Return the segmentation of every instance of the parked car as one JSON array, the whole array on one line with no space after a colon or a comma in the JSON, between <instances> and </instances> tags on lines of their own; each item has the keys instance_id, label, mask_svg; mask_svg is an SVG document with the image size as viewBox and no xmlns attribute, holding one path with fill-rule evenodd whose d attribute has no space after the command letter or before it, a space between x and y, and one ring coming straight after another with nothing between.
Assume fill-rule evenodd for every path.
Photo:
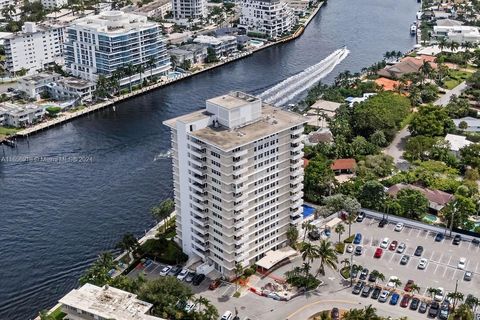
<instances>
[{"instance_id":1,"label":"parked car","mask_svg":"<svg viewBox=\"0 0 480 320\"><path fill-rule=\"evenodd\" d=\"M399 244L396 251L398 253L402 253L404 252L406 248L406 244L403 242Z\"/></svg>"},{"instance_id":2,"label":"parked car","mask_svg":"<svg viewBox=\"0 0 480 320\"><path fill-rule=\"evenodd\" d=\"M403 230L404 226L404 224L400 222L398 223L397 223L394 229L394 231L395 231L399 232Z\"/></svg>"},{"instance_id":3,"label":"parked car","mask_svg":"<svg viewBox=\"0 0 480 320\"><path fill-rule=\"evenodd\" d=\"M453 242L451 242L455 245L459 245L462 240L462 239L461 235L457 234L454 237Z\"/></svg>"},{"instance_id":4,"label":"parked car","mask_svg":"<svg viewBox=\"0 0 480 320\"><path fill-rule=\"evenodd\" d=\"M461 257L459 260L458 264L457 265L458 269L464 270L466 265L466 259L465 257Z\"/></svg>"},{"instance_id":5,"label":"parked car","mask_svg":"<svg viewBox=\"0 0 480 320\"><path fill-rule=\"evenodd\" d=\"M200 285L203 280L205 279L205 275L203 274L198 274L193 278L192 283L192 284L196 286Z\"/></svg>"},{"instance_id":6,"label":"parked car","mask_svg":"<svg viewBox=\"0 0 480 320\"><path fill-rule=\"evenodd\" d=\"M362 222L364 220L365 216L365 212L361 211L360 211L356 219L357 222Z\"/></svg>"},{"instance_id":7,"label":"parked car","mask_svg":"<svg viewBox=\"0 0 480 320\"><path fill-rule=\"evenodd\" d=\"M358 268L354 268L351 274L351 276L354 280L358 275Z\"/></svg>"},{"instance_id":8,"label":"parked car","mask_svg":"<svg viewBox=\"0 0 480 320\"><path fill-rule=\"evenodd\" d=\"M389 242L389 238L387 237L385 238L384 238L380 244L380 247L384 249L387 249Z\"/></svg>"},{"instance_id":9,"label":"parked car","mask_svg":"<svg viewBox=\"0 0 480 320\"><path fill-rule=\"evenodd\" d=\"M354 238L353 243L354 244L360 244L362 239L362 235L361 233L357 233Z\"/></svg>"},{"instance_id":10,"label":"parked car","mask_svg":"<svg viewBox=\"0 0 480 320\"><path fill-rule=\"evenodd\" d=\"M425 258L423 258L419 260L418 269L423 270L425 269L428 263L428 260Z\"/></svg>"},{"instance_id":11,"label":"parked car","mask_svg":"<svg viewBox=\"0 0 480 320\"><path fill-rule=\"evenodd\" d=\"M479 245L480 244L480 240L477 238L473 238L472 240L472 244L477 245Z\"/></svg>"},{"instance_id":12,"label":"parked car","mask_svg":"<svg viewBox=\"0 0 480 320\"><path fill-rule=\"evenodd\" d=\"M406 265L408 262L410 258L411 257L407 255L403 255L400 261L401 266L402 265Z\"/></svg>"},{"instance_id":13,"label":"parked car","mask_svg":"<svg viewBox=\"0 0 480 320\"><path fill-rule=\"evenodd\" d=\"M384 219L383 219L379 222L378 226L379 228L383 228L387 223L388 225L388 220Z\"/></svg>"},{"instance_id":14,"label":"parked car","mask_svg":"<svg viewBox=\"0 0 480 320\"><path fill-rule=\"evenodd\" d=\"M328 227L323 230L323 233L326 237L330 237L331 233L331 229Z\"/></svg>"},{"instance_id":15,"label":"parked car","mask_svg":"<svg viewBox=\"0 0 480 320\"><path fill-rule=\"evenodd\" d=\"M411 297L410 295L406 294L402 297L400 304L400 306L404 308L408 307Z\"/></svg>"},{"instance_id":16,"label":"parked car","mask_svg":"<svg viewBox=\"0 0 480 320\"><path fill-rule=\"evenodd\" d=\"M372 270L374 271L370 272L368 279L369 282L375 282L377 279L377 270Z\"/></svg>"},{"instance_id":17,"label":"parked car","mask_svg":"<svg viewBox=\"0 0 480 320\"><path fill-rule=\"evenodd\" d=\"M441 233L437 233L435 237L435 241L437 242L441 242L444 238L444 235Z\"/></svg>"},{"instance_id":18,"label":"parked car","mask_svg":"<svg viewBox=\"0 0 480 320\"><path fill-rule=\"evenodd\" d=\"M354 250L354 248L353 244L349 244L346 248L346 252L348 253L352 253Z\"/></svg>"},{"instance_id":19,"label":"parked car","mask_svg":"<svg viewBox=\"0 0 480 320\"><path fill-rule=\"evenodd\" d=\"M233 315L231 311L227 311L222 315L221 320L231 320L233 319Z\"/></svg>"},{"instance_id":20,"label":"parked car","mask_svg":"<svg viewBox=\"0 0 480 320\"><path fill-rule=\"evenodd\" d=\"M381 258L383 253L383 250L381 248L377 248L375 251L374 256L376 258Z\"/></svg>"},{"instance_id":21,"label":"parked car","mask_svg":"<svg viewBox=\"0 0 480 320\"><path fill-rule=\"evenodd\" d=\"M194 310L197 304L196 303L196 302L189 301L189 303L188 301L184 309L187 313L188 313Z\"/></svg>"},{"instance_id":22,"label":"parked car","mask_svg":"<svg viewBox=\"0 0 480 320\"><path fill-rule=\"evenodd\" d=\"M374 299L378 299L379 296L382 290L380 287L375 287L373 290L372 295L371 293L371 298Z\"/></svg>"},{"instance_id":23,"label":"parked car","mask_svg":"<svg viewBox=\"0 0 480 320\"><path fill-rule=\"evenodd\" d=\"M390 301L390 305L396 305L398 302L400 295L398 293L394 293L391 298Z\"/></svg>"},{"instance_id":24,"label":"parked car","mask_svg":"<svg viewBox=\"0 0 480 320\"><path fill-rule=\"evenodd\" d=\"M219 279L214 279L214 281L213 279L209 285L209 289L211 290L214 290L220 286L221 282L221 280Z\"/></svg>"},{"instance_id":25,"label":"parked car","mask_svg":"<svg viewBox=\"0 0 480 320\"><path fill-rule=\"evenodd\" d=\"M383 290L380 295L378 299L378 301L383 303L387 301L390 292L386 290Z\"/></svg>"},{"instance_id":26,"label":"parked car","mask_svg":"<svg viewBox=\"0 0 480 320\"><path fill-rule=\"evenodd\" d=\"M424 249L423 246L417 246L414 253L415 256L421 256L423 252Z\"/></svg>"},{"instance_id":27,"label":"parked car","mask_svg":"<svg viewBox=\"0 0 480 320\"><path fill-rule=\"evenodd\" d=\"M412 299L410 305L410 310L417 310L419 306L420 302L420 299L419 299L415 297L413 298Z\"/></svg>"},{"instance_id":28,"label":"parked car","mask_svg":"<svg viewBox=\"0 0 480 320\"><path fill-rule=\"evenodd\" d=\"M448 320L448 318L450 307L450 303L446 300L444 300L440 306L439 319L444 320Z\"/></svg>"},{"instance_id":29,"label":"parked car","mask_svg":"<svg viewBox=\"0 0 480 320\"><path fill-rule=\"evenodd\" d=\"M472 273L471 271L466 271L464 275L464 281L471 281L472 279L473 274Z\"/></svg>"},{"instance_id":30,"label":"parked car","mask_svg":"<svg viewBox=\"0 0 480 320\"><path fill-rule=\"evenodd\" d=\"M184 270L183 268L177 276L177 279L181 281L185 279L189 272L189 270L185 268Z\"/></svg>"},{"instance_id":31,"label":"parked car","mask_svg":"<svg viewBox=\"0 0 480 320\"><path fill-rule=\"evenodd\" d=\"M399 242L395 240L391 242L389 248L390 251L395 251L397 247L398 243Z\"/></svg>"},{"instance_id":32,"label":"parked car","mask_svg":"<svg viewBox=\"0 0 480 320\"><path fill-rule=\"evenodd\" d=\"M143 265L145 268L151 265L153 262L151 259L146 259L144 263L143 264Z\"/></svg>"},{"instance_id":33,"label":"parked car","mask_svg":"<svg viewBox=\"0 0 480 320\"><path fill-rule=\"evenodd\" d=\"M369 273L369 270L366 268L364 268L360 274L360 275L359 279L362 280L366 280Z\"/></svg>"},{"instance_id":34,"label":"parked car","mask_svg":"<svg viewBox=\"0 0 480 320\"><path fill-rule=\"evenodd\" d=\"M358 295L359 295L365 285L365 282L361 281L359 282L357 282L354 287L352 291L353 294Z\"/></svg>"},{"instance_id":35,"label":"parked car","mask_svg":"<svg viewBox=\"0 0 480 320\"><path fill-rule=\"evenodd\" d=\"M395 286L395 281L399 278L395 276L390 276L389 281L388 279L387 287L394 288Z\"/></svg>"},{"instance_id":36,"label":"parked car","mask_svg":"<svg viewBox=\"0 0 480 320\"><path fill-rule=\"evenodd\" d=\"M330 314L330 318L333 320L338 320L340 316L339 311L339 309L335 307L333 308L332 309Z\"/></svg>"},{"instance_id":37,"label":"parked car","mask_svg":"<svg viewBox=\"0 0 480 320\"><path fill-rule=\"evenodd\" d=\"M320 234L319 230L317 229L313 229L315 230L310 231L308 234L309 239L313 241L318 240L319 240L321 235Z\"/></svg>"},{"instance_id":38,"label":"parked car","mask_svg":"<svg viewBox=\"0 0 480 320\"><path fill-rule=\"evenodd\" d=\"M192 282L193 279L196 274L195 272L189 272L187 276L185 277L184 281L188 283Z\"/></svg>"},{"instance_id":39,"label":"parked car","mask_svg":"<svg viewBox=\"0 0 480 320\"><path fill-rule=\"evenodd\" d=\"M167 276L172 268L171 266L164 266L166 267L162 268L159 274L161 276Z\"/></svg>"},{"instance_id":40,"label":"parked car","mask_svg":"<svg viewBox=\"0 0 480 320\"><path fill-rule=\"evenodd\" d=\"M435 295L434 298L435 301L439 301L439 302L443 300L444 296L444 290L441 286L440 288L439 286L438 291Z\"/></svg>"},{"instance_id":41,"label":"parked car","mask_svg":"<svg viewBox=\"0 0 480 320\"><path fill-rule=\"evenodd\" d=\"M372 291L373 290L371 286L366 285L363 289L361 295L363 297L368 297Z\"/></svg>"},{"instance_id":42,"label":"parked car","mask_svg":"<svg viewBox=\"0 0 480 320\"><path fill-rule=\"evenodd\" d=\"M411 291L411 287L414 283L414 280L408 280L404 288L404 291L409 292Z\"/></svg>"},{"instance_id":43,"label":"parked car","mask_svg":"<svg viewBox=\"0 0 480 320\"><path fill-rule=\"evenodd\" d=\"M358 245L360 246L356 246L355 250L354 254L355 252L355 256L356 254L357 256L362 254L363 249L362 246Z\"/></svg>"},{"instance_id":44,"label":"parked car","mask_svg":"<svg viewBox=\"0 0 480 320\"><path fill-rule=\"evenodd\" d=\"M426 312L428 308L428 304L425 302L421 302L418 309L418 312L423 314L426 313Z\"/></svg>"},{"instance_id":45,"label":"parked car","mask_svg":"<svg viewBox=\"0 0 480 320\"><path fill-rule=\"evenodd\" d=\"M428 314L429 317L433 318L437 317L439 310L439 306L438 302L434 301L435 302L432 302L429 309Z\"/></svg>"},{"instance_id":46,"label":"parked car","mask_svg":"<svg viewBox=\"0 0 480 320\"><path fill-rule=\"evenodd\" d=\"M176 277L182 270L182 266L178 265L174 265L176 266L173 266L170 270L168 275L174 276Z\"/></svg>"}]
</instances>

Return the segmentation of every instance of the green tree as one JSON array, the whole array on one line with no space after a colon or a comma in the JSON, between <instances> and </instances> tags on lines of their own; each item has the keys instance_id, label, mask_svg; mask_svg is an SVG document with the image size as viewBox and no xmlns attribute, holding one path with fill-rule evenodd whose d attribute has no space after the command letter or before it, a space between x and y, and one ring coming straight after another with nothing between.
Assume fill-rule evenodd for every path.
<instances>
[{"instance_id":1,"label":"green tree","mask_svg":"<svg viewBox=\"0 0 480 320\"><path fill-rule=\"evenodd\" d=\"M311 265L315 259L319 258L319 246L316 245L308 242L304 242L301 244L301 248L300 250L302 258L303 261L309 263L307 264Z\"/></svg>"},{"instance_id":2,"label":"green tree","mask_svg":"<svg viewBox=\"0 0 480 320\"><path fill-rule=\"evenodd\" d=\"M219 318L218 310L216 308L208 299L202 296L197 297L195 300L198 306L199 310L195 312L199 315L201 320L215 320Z\"/></svg>"},{"instance_id":3,"label":"green tree","mask_svg":"<svg viewBox=\"0 0 480 320\"><path fill-rule=\"evenodd\" d=\"M341 236L345 231L345 227L343 223L339 223L335 226L334 230L338 235L339 240L338 241L340 244L341 240Z\"/></svg>"},{"instance_id":4,"label":"green tree","mask_svg":"<svg viewBox=\"0 0 480 320\"><path fill-rule=\"evenodd\" d=\"M334 173L330 167L330 162L325 159L318 157L314 157L316 158L310 160L308 166L305 168L304 183L305 196L306 200L318 203L322 196L329 195L334 187L336 182Z\"/></svg>"},{"instance_id":5,"label":"green tree","mask_svg":"<svg viewBox=\"0 0 480 320\"><path fill-rule=\"evenodd\" d=\"M56 117L61 110L63 110L59 107L55 107L51 106L53 107L47 107L45 110L48 112L49 116L54 117Z\"/></svg>"},{"instance_id":6,"label":"green tree","mask_svg":"<svg viewBox=\"0 0 480 320\"><path fill-rule=\"evenodd\" d=\"M167 231L169 218L171 214L174 210L175 206L173 199L167 199L163 201L158 206L154 206L150 211L152 215L157 221L161 221L164 220L163 226L165 231Z\"/></svg>"},{"instance_id":7,"label":"green tree","mask_svg":"<svg viewBox=\"0 0 480 320\"><path fill-rule=\"evenodd\" d=\"M370 137L370 142L375 145L379 147L386 147L388 144L388 142L383 131L379 130L376 130Z\"/></svg>"},{"instance_id":8,"label":"green tree","mask_svg":"<svg viewBox=\"0 0 480 320\"><path fill-rule=\"evenodd\" d=\"M304 231L303 238L303 242L305 242L307 234L311 231L315 230L316 227L309 221L303 221L301 227Z\"/></svg>"},{"instance_id":9,"label":"green tree","mask_svg":"<svg viewBox=\"0 0 480 320\"><path fill-rule=\"evenodd\" d=\"M322 274L320 275L325 276L325 267L328 267L333 270L337 270L337 266L338 260L335 250L331 242L323 239L321 240L316 252L320 261L320 265L317 273Z\"/></svg>"},{"instance_id":10,"label":"green tree","mask_svg":"<svg viewBox=\"0 0 480 320\"><path fill-rule=\"evenodd\" d=\"M82 285L88 283L90 283L98 286L102 286L109 283L111 279L110 275L108 274L110 270L112 270L115 266L112 254L108 252L104 252L99 255L97 259L89 269L80 277L79 282Z\"/></svg>"},{"instance_id":11,"label":"green tree","mask_svg":"<svg viewBox=\"0 0 480 320\"><path fill-rule=\"evenodd\" d=\"M206 62L209 63L218 62L219 60L216 54L214 49L210 48L207 48L207 53Z\"/></svg>"},{"instance_id":12,"label":"green tree","mask_svg":"<svg viewBox=\"0 0 480 320\"><path fill-rule=\"evenodd\" d=\"M382 178L391 175L395 168L394 162L392 157L388 155L382 154L376 155L368 155L362 160L358 162L357 169L357 176L367 179L372 179Z\"/></svg>"},{"instance_id":13,"label":"green tree","mask_svg":"<svg viewBox=\"0 0 480 320\"><path fill-rule=\"evenodd\" d=\"M413 136L423 135L431 137L438 136L444 136L448 133L452 132L456 128L452 120L448 115L445 109L442 107L431 105L421 106L418 111L414 116L409 126L409 130Z\"/></svg>"},{"instance_id":14,"label":"green tree","mask_svg":"<svg viewBox=\"0 0 480 320\"><path fill-rule=\"evenodd\" d=\"M471 216L476 214L477 210L475 201L471 198L465 197L457 194L455 200L447 204L441 211L441 213L444 219L446 224L451 227L452 225L452 216L453 218L453 228L457 228L460 227L466 229L471 229L470 226L471 223L469 219Z\"/></svg>"},{"instance_id":15,"label":"green tree","mask_svg":"<svg viewBox=\"0 0 480 320\"><path fill-rule=\"evenodd\" d=\"M50 314L48 310L43 310L39 312L39 316L40 320L55 320L57 319L54 315Z\"/></svg>"},{"instance_id":16,"label":"green tree","mask_svg":"<svg viewBox=\"0 0 480 320\"><path fill-rule=\"evenodd\" d=\"M474 320L474 315L473 311L469 308L469 306L465 304L461 304L453 313L453 319L456 320Z\"/></svg>"},{"instance_id":17,"label":"green tree","mask_svg":"<svg viewBox=\"0 0 480 320\"><path fill-rule=\"evenodd\" d=\"M468 100L464 98L459 98L455 96L450 97L450 101L445 108L448 114L452 119L465 117L469 115L470 113L470 105Z\"/></svg>"},{"instance_id":18,"label":"green tree","mask_svg":"<svg viewBox=\"0 0 480 320\"><path fill-rule=\"evenodd\" d=\"M299 232L296 226L290 226L287 231L286 235L290 246L294 249L296 249L297 243L299 236Z\"/></svg>"},{"instance_id":19,"label":"green tree","mask_svg":"<svg viewBox=\"0 0 480 320\"><path fill-rule=\"evenodd\" d=\"M464 147L465 148L460 149L460 155L463 163L474 168L479 168L480 166L480 144L473 143L469 145Z\"/></svg>"},{"instance_id":20,"label":"green tree","mask_svg":"<svg viewBox=\"0 0 480 320\"><path fill-rule=\"evenodd\" d=\"M402 284L401 280L397 278L393 278L395 279L391 279L390 281L394 286L396 288L400 287Z\"/></svg>"},{"instance_id":21,"label":"green tree","mask_svg":"<svg viewBox=\"0 0 480 320\"><path fill-rule=\"evenodd\" d=\"M477 71L474 73L468 78L467 83L469 86L475 89L480 89L480 71Z\"/></svg>"},{"instance_id":22,"label":"green tree","mask_svg":"<svg viewBox=\"0 0 480 320\"><path fill-rule=\"evenodd\" d=\"M385 275L377 270L374 270L370 273L376 278L376 282L379 281L385 281Z\"/></svg>"},{"instance_id":23,"label":"green tree","mask_svg":"<svg viewBox=\"0 0 480 320\"><path fill-rule=\"evenodd\" d=\"M425 197L420 191L412 189L403 189L398 192L396 197L399 204L401 208L401 214L406 217L412 219L417 220L421 220L428 210L428 201Z\"/></svg>"},{"instance_id":24,"label":"green tree","mask_svg":"<svg viewBox=\"0 0 480 320\"><path fill-rule=\"evenodd\" d=\"M361 203L362 207L373 209L379 211L384 207L386 197L386 193L382 184L376 180L369 180L362 186L358 194L357 199Z\"/></svg>"},{"instance_id":25,"label":"green tree","mask_svg":"<svg viewBox=\"0 0 480 320\"><path fill-rule=\"evenodd\" d=\"M458 291L452 291L454 292L449 292L446 297L454 301L453 302L452 310L455 311L456 306L458 302L462 302L464 299L464 294Z\"/></svg>"},{"instance_id":26,"label":"green tree","mask_svg":"<svg viewBox=\"0 0 480 320\"><path fill-rule=\"evenodd\" d=\"M140 248L140 245L136 237L131 233L125 233L122 238L117 244L117 248L118 248L129 253L128 254L132 253L136 251ZM133 259L132 258L131 256L131 262Z\"/></svg>"}]
</instances>

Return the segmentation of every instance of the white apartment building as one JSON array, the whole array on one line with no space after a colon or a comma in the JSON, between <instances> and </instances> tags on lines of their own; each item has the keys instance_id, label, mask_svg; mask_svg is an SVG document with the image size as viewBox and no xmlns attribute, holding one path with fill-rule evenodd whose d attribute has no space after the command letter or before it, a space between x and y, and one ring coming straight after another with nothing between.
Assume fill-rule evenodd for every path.
<instances>
[{"instance_id":1,"label":"white apartment building","mask_svg":"<svg viewBox=\"0 0 480 320\"><path fill-rule=\"evenodd\" d=\"M211 49L215 52L216 56L220 56L227 55L237 50L237 40L235 36L230 36L228 35L216 37L204 35L200 35L194 39L193 42L204 46Z\"/></svg>"},{"instance_id":2,"label":"white apartment building","mask_svg":"<svg viewBox=\"0 0 480 320\"><path fill-rule=\"evenodd\" d=\"M287 245L286 233L290 225L294 225L301 221L303 199L303 133L303 125L309 120L300 115L282 110L263 103L261 99L241 92L232 92L225 95L206 100L206 109L163 122L171 129L172 139L174 188L176 211L177 236L184 252L192 258L198 257L226 276L233 276L236 261L246 266L259 260L269 250L278 249Z\"/></svg>"},{"instance_id":3,"label":"white apartment building","mask_svg":"<svg viewBox=\"0 0 480 320\"><path fill-rule=\"evenodd\" d=\"M460 44L462 43L469 42L476 43L480 41L480 33L478 27L471 26L467 26L459 25L461 26L454 25L456 26L434 26L434 36L438 38L446 38L450 41L456 42Z\"/></svg>"},{"instance_id":4,"label":"white apartment building","mask_svg":"<svg viewBox=\"0 0 480 320\"><path fill-rule=\"evenodd\" d=\"M164 320L161 318L150 315L153 304L137 299L137 295L107 285L100 287L87 283L78 289L74 289L58 301L61 305L61 309L66 315L65 319L74 320L112 319L119 320Z\"/></svg>"},{"instance_id":5,"label":"white apartment building","mask_svg":"<svg viewBox=\"0 0 480 320\"><path fill-rule=\"evenodd\" d=\"M21 32L16 33L9 36L4 39L6 58L5 66L7 71L14 74L25 68L31 74L49 64L61 59L63 50L64 36L64 27L57 25L38 25L32 22L25 22Z\"/></svg>"},{"instance_id":6,"label":"white apartment building","mask_svg":"<svg viewBox=\"0 0 480 320\"><path fill-rule=\"evenodd\" d=\"M17 82L16 89L22 92L25 98L38 100L41 98L40 95L47 90L47 86L51 83L61 78L61 76L57 74L53 73L39 73L33 75L27 76L20 78Z\"/></svg>"},{"instance_id":7,"label":"white apartment building","mask_svg":"<svg viewBox=\"0 0 480 320\"><path fill-rule=\"evenodd\" d=\"M110 76L117 70L125 67L130 64L135 68L142 66L145 70L142 74L136 70L132 76L127 75L119 81L122 86L128 85L130 81L138 83L143 78L166 75L171 68L170 61L160 27L156 22L147 21L147 17L118 11L107 11L94 16L87 17L76 20L66 30L67 39L65 46L65 64L67 68L74 76L95 82L99 75Z\"/></svg>"},{"instance_id":8,"label":"white apartment building","mask_svg":"<svg viewBox=\"0 0 480 320\"><path fill-rule=\"evenodd\" d=\"M34 104L23 105L19 105L7 102L0 103L0 126L24 127L37 122L42 119L45 113L45 108L46 107Z\"/></svg>"},{"instance_id":9,"label":"white apartment building","mask_svg":"<svg viewBox=\"0 0 480 320\"><path fill-rule=\"evenodd\" d=\"M296 17L293 9L289 7L285 1L281 0L241 0L241 13L239 27L244 28L250 33L258 33L264 35L268 38L274 39L280 37L283 33L291 31L296 22Z\"/></svg>"},{"instance_id":10,"label":"white apartment building","mask_svg":"<svg viewBox=\"0 0 480 320\"><path fill-rule=\"evenodd\" d=\"M206 0L172 0L172 10L174 19L180 24L186 24L198 22L202 18L206 17L207 13L206 6Z\"/></svg>"},{"instance_id":11,"label":"white apartment building","mask_svg":"<svg viewBox=\"0 0 480 320\"><path fill-rule=\"evenodd\" d=\"M135 13L141 15L151 18L152 17L158 17L163 19L167 13L172 11L172 1L170 0L157 0L144 5L141 7L135 10Z\"/></svg>"},{"instance_id":12,"label":"white apartment building","mask_svg":"<svg viewBox=\"0 0 480 320\"><path fill-rule=\"evenodd\" d=\"M62 7L68 4L68 0L41 0L42 5L47 9L61 8ZM32 2L33 2L33 0L29 0Z\"/></svg>"}]
</instances>

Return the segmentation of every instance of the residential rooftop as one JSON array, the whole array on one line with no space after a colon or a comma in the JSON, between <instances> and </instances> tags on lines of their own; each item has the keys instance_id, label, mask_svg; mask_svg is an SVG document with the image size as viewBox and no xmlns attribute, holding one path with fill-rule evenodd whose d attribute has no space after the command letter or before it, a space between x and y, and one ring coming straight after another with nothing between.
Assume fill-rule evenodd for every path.
<instances>
[{"instance_id":1,"label":"residential rooftop","mask_svg":"<svg viewBox=\"0 0 480 320\"><path fill-rule=\"evenodd\" d=\"M96 31L96 32L114 35L126 33L133 31L137 31L142 28L151 27L157 25L156 23L148 21L145 16L117 11L105 11L100 13L100 14L79 19L73 22L72 26L77 26Z\"/></svg>"}]
</instances>

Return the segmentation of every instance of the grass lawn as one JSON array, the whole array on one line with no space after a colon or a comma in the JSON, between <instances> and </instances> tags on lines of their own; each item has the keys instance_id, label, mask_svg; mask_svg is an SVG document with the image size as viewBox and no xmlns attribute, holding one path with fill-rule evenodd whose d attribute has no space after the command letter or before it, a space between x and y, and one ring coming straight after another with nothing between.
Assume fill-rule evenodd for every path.
<instances>
[{"instance_id":1,"label":"grass lawn","mask_svg":"<svg viewBox=\"0 0 480 320\"><path fill-rule=\"evenodd\" d=\"M449 70L447 80L444 81L444 87L450 90L451 89L455 88L457 86L462 82L468 79L471 75L471 73L467 71L455 70Z\"/></svg>"},{"instance_id":2,"label":"grass lawn","mask_svg":"<svg viewBox=\"0 0 480 320\"><path fill-rule=\"evenodd\" d=\"M1 139L8 136L13 134L21 130L20 128L16 128L4 127L0 126L0 139Z\"/></svg>"},{"instance_id":3,"label":"grass lawn","mask_svg":"<svg viewBox=\"0 0 480 320\"><path fill-rule=\"evenodd\" d=\"M62 312L60 307L58 307L58 308L54 310L51 314L52 318L56 320L60 320L64 318L66 315L66 314Z\"/></svg>"},{"instance_id":4,"label":"grass lawn","mask_svg":"<svg viewBox=\"0 0 480 320\"><path fill-rule=\"evenodd\" d=\"M182 250L175 242L171 240L161 239L148 239L142 246L143 253L147 256L153 258L158 261L170 264L175 264L184 262L189 258L182 251Z\"/></svg>"}]
</instances>

